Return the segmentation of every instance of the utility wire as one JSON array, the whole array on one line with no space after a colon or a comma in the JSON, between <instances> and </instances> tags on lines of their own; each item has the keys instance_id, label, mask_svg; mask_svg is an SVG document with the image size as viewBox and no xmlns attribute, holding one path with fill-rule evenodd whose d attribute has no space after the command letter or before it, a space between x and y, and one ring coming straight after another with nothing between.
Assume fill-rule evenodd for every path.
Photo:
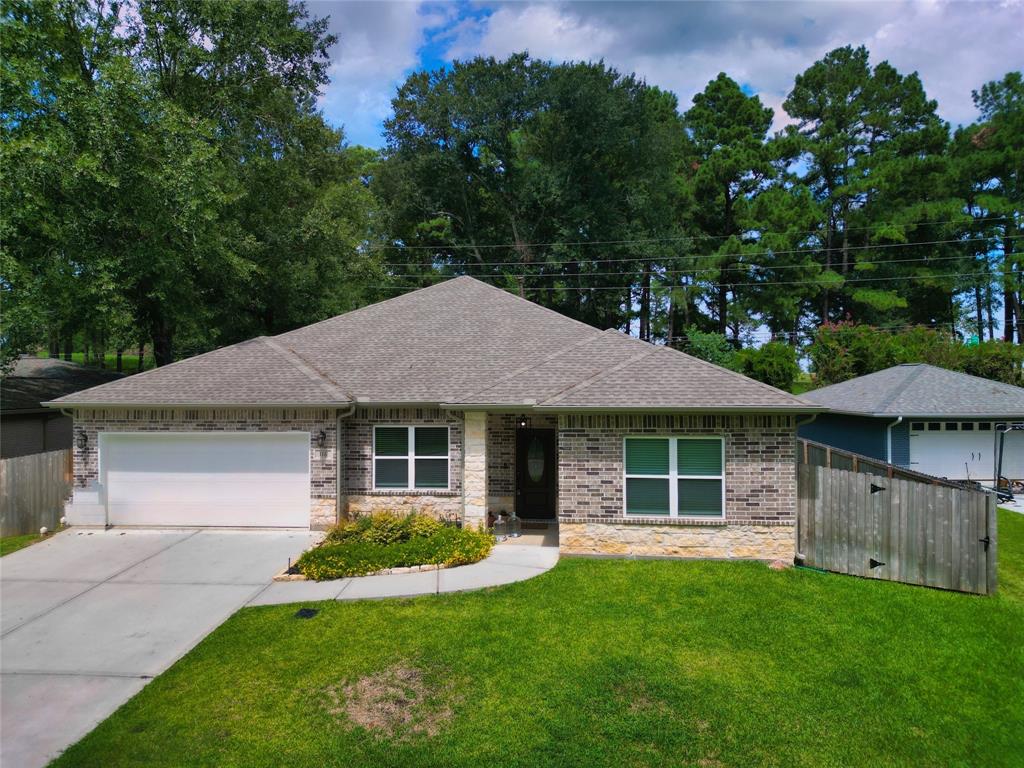
<instances>
[{"instance_id":1,"label":"utility wire","mask_svg":"<svg viewBox=\"0 0 1024 768\"><path fill-rule=\"evenodd\" d=\"M925 280L964 277L978 277L977 273L947 273L945 274L899 276L893 277L847 278L842 280L842 284L873 282L891 282L907 280ZM619 286L568 286L528 287L527 291L585 291L612 290L619 291L634 290L641 287L635 283L631 285ZM729 288L748 287L755 285L773 286L778 285L811 285L821 287L828 287L825 281L817 280L805 280L801 281L773 281L759 284L743 283L726 283L708 282L704 284L708 287ZM416 285L404 286L379 286L388 289L408 291L420 289L428 286ZM652 285L652 288L671 288L684 286L660 286ZM473 276L480 280L485 278L478 276ZM437 284L448 281L443 280L433 284ZM656 274L651 277L656 278Z\"/></svg>"},{"instance_id":2,"label":"utility wire","mask_svg":"<svg viewBox=\"0 0 1024 768\"><path fill-rule=\"evenodd\" d=\"M679 261L693 261L705 259L737 258L759 256L773 256L812 253L828 253L859 252L890 248L902 248L949 244L963 244L990 240L989 236L988 237L962 238L903 243L873 244L847 247L786 249L723 253L691 254L676 256L663 256L615 257L584 259L550 260L531 262L538 267L571 264L588 264L642 262L647 262L659 259ZM482 268L506 266L526 267L532 264L518 261L486 262L472 265ZM416 262L398 262L389 264L388 267L421 267L434 268L434 263L428 264ZM1024 235L1014 235L999 239L1001 241L1019 239Z\"/></svg>"},{"instance_id":3,"label":"utility wire","mask_svg":"<svg viewBox=\"0 0 1024 768\"><path fill-rule=\"evenodd\" d=\"M674 242L693 240L717 240L728 239L737 235L713 235L700 233L691 235L613 240L588 240L537 242L536 243L472 244L421 245L388 243L373 243L366 246L366 250L478 250L552 247L557 246L575 246L624 245L645 243ZM960 224L967 225L990 221L1009 220L1009 216L984 217L900 223L884 223L836 230L833 234L889 228L905 228L952 224ZM745 231L758 232L758 236L778 235L790 237L797 236L812 236L822 234L821 230L812 230L800 232L785 232L771 231L759 232L755 228Z\"/></svg>"},{"instance_id":4,"label":"utility wire","mask_svg":"<svg viewBox=\"0 0 1024 768\"><path fill-rule=\"evenodd\" d=\"M821 265L815 264L784 264L780 265L745 263L736 266L680 269L660 269L651 273L653 277L668 275L689 275L713 272L718 273L733 272L744 273L754 270L768 270L772 271L798 269L804 269ZM855 262L852 266L911 263L919 263L923 266L934 262L964 260L963 254L958 256L932 257L862 261ZM559 278L568 278L578 276L557 272L514 272L504 271L499 275L489 275L496 277L512 276L516 277ZM620 276L624 273L620 272L589 272L579 273L578 277ZM419 274L391 274L396 278L418 278L430 273Z\"/></svg>"}]
</instances>

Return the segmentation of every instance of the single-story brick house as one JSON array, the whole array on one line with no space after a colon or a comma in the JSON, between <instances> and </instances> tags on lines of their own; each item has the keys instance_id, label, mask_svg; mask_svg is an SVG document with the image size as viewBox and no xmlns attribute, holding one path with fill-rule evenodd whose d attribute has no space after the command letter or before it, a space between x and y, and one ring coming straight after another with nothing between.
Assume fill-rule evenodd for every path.
<instances>
[{"instance_id":1,"label":"single-story brick house","mask_svg":"<svg viewBox=\"0 0 1024 768\"><path fill-rule=\"evenodd\" d=\"M795 443L797 416L821 409L779 390L668 348L645 343L614 330L601 331L472 278L460 277L277 336L256 338L55 400L50 404L73 413L75 422L75 495L67 516L74 525L233 526L325 527L337 519L381 509L416 510L478 526L497 512L558 523L561 550L571 553L775 558L792 556L796 506Z\"/></svg>"}]
</instances>

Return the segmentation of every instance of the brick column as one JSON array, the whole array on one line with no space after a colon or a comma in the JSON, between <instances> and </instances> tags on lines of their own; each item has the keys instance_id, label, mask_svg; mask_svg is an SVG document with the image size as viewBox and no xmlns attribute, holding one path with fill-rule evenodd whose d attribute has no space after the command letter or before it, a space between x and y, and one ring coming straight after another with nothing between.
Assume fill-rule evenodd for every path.
<instances>
[{"instance_id":1,"label":"brick column","mask_svg":"<svg viewBox=\"0 0 1024 768\"><path fill-rule=\"evenodd\" d=\"M467 527L479 527L486 524L487 512L487 488L486 469L487 465L486 446L486 431L487 415L483 412L464 412L464 443L463 466L463 524Z\"/></svg>"}]
</instances>

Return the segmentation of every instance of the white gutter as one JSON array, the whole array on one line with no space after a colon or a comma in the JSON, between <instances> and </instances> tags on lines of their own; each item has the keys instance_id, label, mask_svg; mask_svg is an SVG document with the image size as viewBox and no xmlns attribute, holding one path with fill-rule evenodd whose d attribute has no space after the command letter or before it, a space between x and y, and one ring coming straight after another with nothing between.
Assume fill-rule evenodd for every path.
<instances>
[{"instance_id":1,"label":"white gutter","mask_svg":"<svg viewBox=\"0 0 1024 768\"><path fill-rule=\"evenodd\" d=\"M887 458L886 460L888 464L892 464L892 428L902 422L904 418L903 416L899 416L896 420L887 425L886 429L887 443Z\"/></svg>"}]
</instances>

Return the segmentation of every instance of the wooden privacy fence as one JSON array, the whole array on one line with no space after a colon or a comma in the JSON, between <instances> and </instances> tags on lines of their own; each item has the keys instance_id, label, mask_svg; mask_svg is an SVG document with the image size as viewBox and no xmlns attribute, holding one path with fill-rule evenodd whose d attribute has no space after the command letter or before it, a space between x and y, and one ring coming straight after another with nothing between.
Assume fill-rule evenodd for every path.
<instances>
[{"instance_id":1,"label":"wooden privacy fence","mask_svg":"<svg viewBox=\"0 0 1024 768\"><path fill-rule=\"evenodd\" d=\"M996 590L996 505L994 495L948 483L919 481L800 463L798 475L797 559L805 565L846 574L989 595Z\"/></svg>"},{"instance_id":2,"label":"wooden privacy fence","mask_svg":"<svg viewBox=\"0 0 1024 768\"><path fill-rule=\"evenodd\" d=\"M0 536L10 536L37 532L43 525L55 531L64 512L64 505L71 492L73 479L71 449L65 449L0 460Z\"/></svg>"}]
</instances>

